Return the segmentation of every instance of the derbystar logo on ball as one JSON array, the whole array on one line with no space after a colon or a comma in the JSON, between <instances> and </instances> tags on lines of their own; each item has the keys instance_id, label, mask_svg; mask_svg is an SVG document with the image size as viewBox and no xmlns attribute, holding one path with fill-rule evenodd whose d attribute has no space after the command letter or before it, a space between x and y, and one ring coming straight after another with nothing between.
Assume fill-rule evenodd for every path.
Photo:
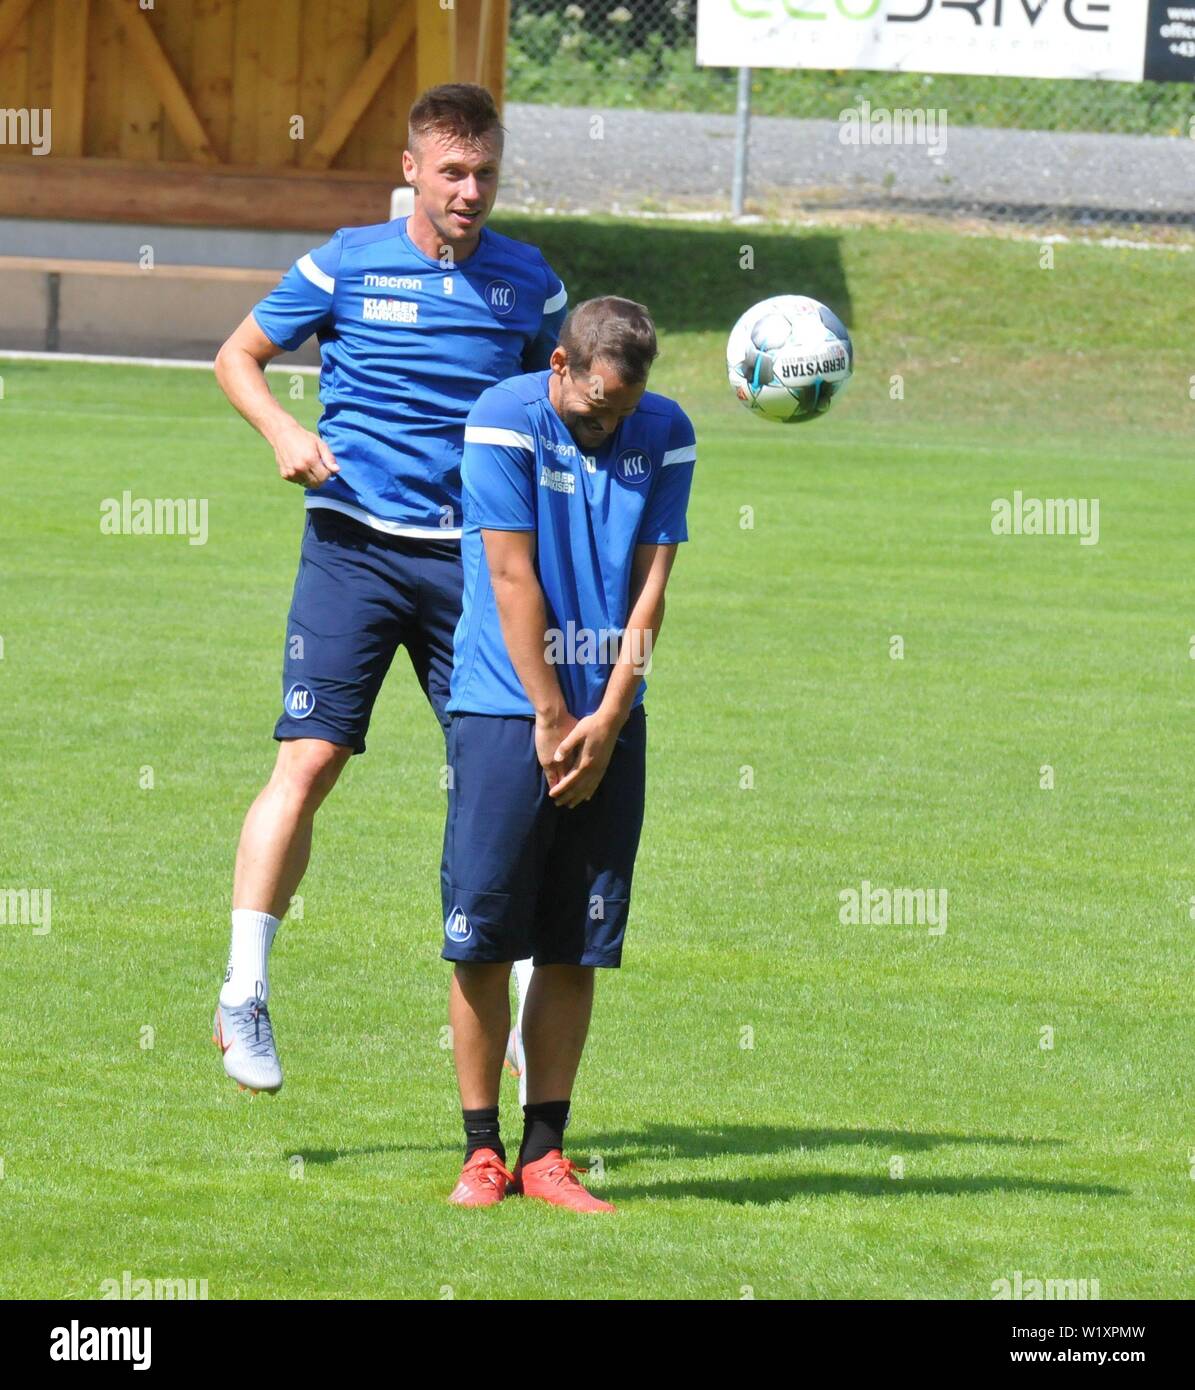
<instances>
[{"instance_id":1,"label":"derbystar logo on ball","mask_svg":"<svg viewBox=\"0 0 1195 1390\"><path fill-rule=\"evenodd\" d=\"M728 379L739 401L754 413L778 423L803 423L823 416L850 379L853 369L853 348L846 326L827 306L810 297L787 295L764 300L748 309L739 319L731 333L727 348Z\"/></svg>"}]
</instances>

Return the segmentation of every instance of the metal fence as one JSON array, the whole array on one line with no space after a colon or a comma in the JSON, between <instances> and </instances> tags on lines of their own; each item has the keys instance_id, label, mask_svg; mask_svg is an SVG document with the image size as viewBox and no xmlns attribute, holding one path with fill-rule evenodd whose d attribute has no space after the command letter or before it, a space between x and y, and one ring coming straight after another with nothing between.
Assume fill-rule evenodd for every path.
<instances>
[{"instance_id":1,"label":"metal fence","mask_svg":"<svg viewBox=\"0 0 1195 1390\"><path fill-rule=\"evenodd\" d=\"M763 213L815 206L905 209L1041 222L1195 226L1195 87L1186 83L1137 83L872 72L753 70L750 85L752 122L749 206ZM586 176L573 197L566 177L533 201L645 209L728 204L737 74L730 68L697 68L695 61L696 0L513 0L508 51L508 96L513 122L544 138L551 123L543 108L558 108L555 125L583 139L587 128L570 113L606 112L619 140L593 141L578 162ZM891 141L876 126L876 113L911 112L945 128L936 149L927 138ZM862 112L877 140L849 138ZM641 162L634 152L654 149L656 160ZM704 187L695 187L702 166L711 171Z\"/></svg>"}]
</instances>

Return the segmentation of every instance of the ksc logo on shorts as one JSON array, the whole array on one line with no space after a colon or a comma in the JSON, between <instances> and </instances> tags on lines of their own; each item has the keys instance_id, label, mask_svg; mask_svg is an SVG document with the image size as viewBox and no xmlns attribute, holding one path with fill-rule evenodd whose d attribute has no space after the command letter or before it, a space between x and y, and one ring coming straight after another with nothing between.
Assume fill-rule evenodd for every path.
<instances>
[{"instance_id":1,"label":"ksc logo on shorts","mask_svg":"<svg viewBox=\"0 0 1195 1390\"><path fill-rule=\"evenodd\" d=\"M514 288L507 280L497 279L492 281L486 286L485 293L486 301L494 312L501 316L507 315L514 310L516 302L516 293Z\"/></svg>"},{"instance_id":2,"label":"ksc logo on shorts","mask_svg":"<svg viewBox=\"0 0 1195 1390\"><path fill-rule=\"evenodd\" d=\"M619 457L616 466L617 475L621 480L634 486L640 486L650 478L652 464L650 456L640 449L625 450Z\"/></svg>"},{"instance_id":3,"label":"ksc logo on shorts","mask_svg":"<svg viewBox=\"0 0 1195 1390\"><path fill-rule=\"evenodd\" d=\"M455 907L449 915L444 928L446 937L451 941L460 944L468 941L472 934L472 929L465 914L461 908Z\"/></svg>"},{"instance_id":4,"label":"ksc logo on shorts","mask_svg":"<svg viewBox=\"0 0 1195 1390\"><path fill-rule=\"evenodd\" d=\"M314 711L316 702L313 693L304 684L294 684L287 693L284 702L284 707L286 714L295 719L303 719L309 716Z\"/></svg>"}]
</instances>

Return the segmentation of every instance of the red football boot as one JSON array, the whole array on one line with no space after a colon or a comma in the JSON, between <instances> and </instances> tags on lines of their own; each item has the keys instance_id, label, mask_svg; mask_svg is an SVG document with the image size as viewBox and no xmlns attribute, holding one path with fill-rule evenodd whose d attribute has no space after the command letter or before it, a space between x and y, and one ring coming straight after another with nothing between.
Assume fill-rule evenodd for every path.
<instances>
[{"instance_id":1,"label":"red football boot","mask_svg":"<svg viewBox=\"0 0 1195 1390\"><path fill-rule=\"evenodd\" d=\"M575 1175L588 1170L578 1167L557 1148L533 1163L519 1165L512 1179L511 1191L580 1212L613 1212L615 1208L613 1204L601 1200L586 1190Z\"/></svg>"},{"instance_id":2,"label":"red football boot","mask_svg":"<svg viewBox=\"0 0 1195 1390\"><path fill-rule=\"evenodd\" d=\"M489 1148L483 1148L475 1152L465 1164L457 1184L448 1200L454 1204L471 1207L494 1205L502 1200L506 1194L508 1184L515 1180L495 1151Z\"/></svg>"}]
</instances>

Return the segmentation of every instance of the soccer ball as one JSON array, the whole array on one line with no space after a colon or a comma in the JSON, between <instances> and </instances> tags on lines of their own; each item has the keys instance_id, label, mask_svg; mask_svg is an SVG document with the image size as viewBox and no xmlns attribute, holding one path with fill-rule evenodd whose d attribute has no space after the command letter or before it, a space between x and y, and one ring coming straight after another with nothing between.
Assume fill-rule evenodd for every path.
<instances>
[{"instance_id":1,"label":"soccer ball","mask_svg":"<svg viewBox=\"0 0 1195 1390\"><path fill-rule=\"evenodd\" d=\"M761 301L746 311L734 326L727 345L728 378L739 400L751 411L778 423L802 423L823 416L847 383L853 371L853 349L847 328L828 307L807 296L783 295Z\"/></svg>"}]
</instances>

